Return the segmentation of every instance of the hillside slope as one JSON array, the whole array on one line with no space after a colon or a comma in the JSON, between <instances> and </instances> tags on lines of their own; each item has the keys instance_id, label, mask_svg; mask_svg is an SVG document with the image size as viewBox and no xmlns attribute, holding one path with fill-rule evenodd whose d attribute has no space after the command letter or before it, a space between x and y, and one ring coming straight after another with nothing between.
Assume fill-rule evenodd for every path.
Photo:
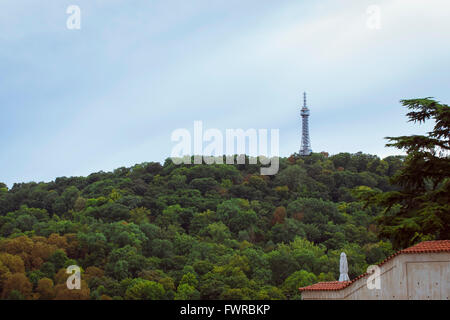
<instances>
[{"instance_id":1,"label":"hillside slope","mask_svg":"<svg viewBox=\"0 0 450 320\"><path fill-rule=\"evenodd\" d=\"M295 156L280 159L280 172L274 176L261 176L257 165L175 165L169 159L163 164L145 163L108 172L93 173L87 177L57 178L54 182L15 184L10 190L0 183L0 298L57 299L68 298L83 299L299 299L297 288L319 281L338 279L340 252L346 251L349 261L349 276L353 277L366 271L367 266L383 259L393 252L391 243L377 239L375 219L379 212L375 207L367 208L352 196L352 189L360 187L386 191L395 189L388 180L402 166L402 157L389 157L382 160L372 155L342 153L329 157L324 153L301 158ZM66 290L66 269L70 264L82 267L82 290Z\"/></svg>"}]
</instances>

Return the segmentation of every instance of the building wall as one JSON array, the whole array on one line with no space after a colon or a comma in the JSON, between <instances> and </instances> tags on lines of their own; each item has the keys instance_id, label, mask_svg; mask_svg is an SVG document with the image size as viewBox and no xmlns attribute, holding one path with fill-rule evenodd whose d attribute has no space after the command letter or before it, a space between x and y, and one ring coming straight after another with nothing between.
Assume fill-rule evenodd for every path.
<instances>
[{"instance_id":1,"label":"building wall","mask_svg":"<svg viewBox=\"0 0 450 320\"><path fill-rule=\"evenodd\" d=\"M450 253L422 253L420 254L401 254L388 261L380 267L380 271L381 289L368 289L367 285L368 275L356 281L346 288L338 291L306 291L301 293L304 300L327 300L331 299L346 300L439 300L450 300Z\"/></svg>"}]
</instances>

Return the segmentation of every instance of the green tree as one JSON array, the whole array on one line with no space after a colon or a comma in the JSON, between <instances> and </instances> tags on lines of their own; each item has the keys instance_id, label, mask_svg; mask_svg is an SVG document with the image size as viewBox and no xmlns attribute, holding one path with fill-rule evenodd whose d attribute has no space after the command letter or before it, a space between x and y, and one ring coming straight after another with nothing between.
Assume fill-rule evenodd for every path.
<instances>
[{"instance_id":1,"label":"green tree","mask_svg":"<svg viewBox=\"0 0 450 320\"><path fill-rule=\"evenodd\" d=\"M177 291L175 295L174 300L196 300L200 299L200 293L195 288L195 287L185 283L178 285Z\"/></svg>"},{"instance_id":2,"label":"green tree","mask_svg":"<svg viewBox=\"0 0 450 320\"><path fill-rule=\"evenodd\" d=\"M423 240L432 239L450 239L450 159L448 153L450 149L450 107L429 98L420 99L402 100L402 104L411 111L407 114L410 122L423 123L431 119L435 121L433 130L425 135L419 135L392 137L386 137L391 142L386 145L407 151L407 155L402 168L392 179L392 183L399 186L402 190L385 192L380 194L361 195L373 203L382 205L385 209L379 220L380 226L379 234L392 240L395 248L406 247Z\"/></svg>"},{"instance_id":3,"label":"green tree","mask_svg":"<svg viewBox=\"0 0 450 320\"><path fill-rule=\"evenodd\" d=\"M148 209L144 207L137 207L139 208L135 208L130 211L131 220L135 223L139 225L139 224L148 223L150 218L151 211Z\"/></svg>"},{"instance_id":4,"label":"green tree","mask_svg":"<svg viewBox=\"0 0 450 320\"><path fill-rule=\"evenodd\" d=\"M222 242L226 239L229 239L231 235L229 230L227 226L223 223L221 222L216 222L218 223L213 223L208 226L207 225L206 231L207 229L207 234L211 237L213 241L218 242Z\"/></svg>"},{"instance_id":5,"label":"green tree","mask_svg":"<svg viewBox=\"0 0 450 320\"><path fill-rule=\"evenodd\" d=\"M284 282L282 286L284 292L287 297L293 297L298 295L298 288L307 286L317 282L317 276L312 273L304 270L300 270L295 272L288 277Z\"/></svg>"},{"instance_id":6,"label":"green tree","mask_svg":"<svg viewBox=\"0 0 450 320\"><path fill-rule=\"evenodd\" d=\"M198 285L198 281L196 277L193 273L189 272L189 273L184 274L180 282L180 285L185 284L187 284L193 287L195 287Z\"/></svg>"},{"instance_id":7,"label":"green tree","mask_svg":"<svg viewBox=\"0 0 450 320\"><path fill-rule=\"evenodd\" d=\"M152 281L141 279L136 279L132 285L127 289L125 295L125 299L134 300L159 300L163 299L165 295L165 291L163 286L159 283Z\"/></svg>"}]
</instances>

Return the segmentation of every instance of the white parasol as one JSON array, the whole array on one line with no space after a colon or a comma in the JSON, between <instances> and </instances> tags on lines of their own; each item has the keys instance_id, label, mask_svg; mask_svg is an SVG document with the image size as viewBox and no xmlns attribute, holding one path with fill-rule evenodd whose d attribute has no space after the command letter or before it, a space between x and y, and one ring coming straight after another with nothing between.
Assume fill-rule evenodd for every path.
<instances>
[{"instance_id":1,"label":"white parasol","mask_svg":"<svg viewBox=\"0 0 450 320\"><path fill-rule=\"evenodd\" d=\"M346 281L350 281L348 274L348 264L346 255L343 251L340 256L340 274L339 281L341 282Z\"/></svg>"}]
</instances>

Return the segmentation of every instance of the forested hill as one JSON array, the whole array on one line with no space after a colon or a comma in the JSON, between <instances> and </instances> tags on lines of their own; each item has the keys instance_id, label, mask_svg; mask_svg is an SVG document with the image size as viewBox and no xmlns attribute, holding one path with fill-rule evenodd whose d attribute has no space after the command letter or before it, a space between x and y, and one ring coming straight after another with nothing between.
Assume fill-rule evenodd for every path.
<instances>
[{"instance_id":1,"label":"forested hill","mask_svg":"<svg viewBox=\"0 0 450 320\"><path fill-rule=\"evenodd\" d=\"M366 207L354 197L354 189L395 190L388 181L402 165L403 157L388 157L382 160L374 155L341 153L330 157L324 153L303 157L280 158L280 172L273 176L261 176L257 165L175 165L169 159L164 163L143 163L130 168L120 168L112 172L98 172L85 177L57 178L54 182L15 184L9 191L5 184L0 184L0 293L2 299L211 299L299 299L298 288L318 281L337 280L339 276L339 255L343 250L348 255L350 279L365 272L368 265L378 262L393 252L391 242L377 238L376 216L382 211L375 206ZM69 264L82 267L82 289L69 291L66 287L66 268Z\"/></svg>"}]
</instances>

